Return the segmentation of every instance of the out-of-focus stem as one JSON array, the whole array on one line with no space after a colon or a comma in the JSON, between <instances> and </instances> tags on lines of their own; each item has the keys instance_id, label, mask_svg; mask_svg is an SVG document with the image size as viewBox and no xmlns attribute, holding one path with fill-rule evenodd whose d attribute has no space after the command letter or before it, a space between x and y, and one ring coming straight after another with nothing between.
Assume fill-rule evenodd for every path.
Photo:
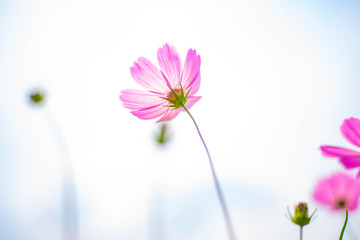
<instances>
[{"instance_id":1,"label":"out-of-focus stem","mask_svg":"<svg viewBox=\"0 0 360 240\"><path fill-rule=\"evenodd\" d=\"M62 155L62 193L61 192L62 198L62 208L61 212L62 214L61 218L62 224L62 240L79 240L78 223L78 211L76 190L74 178L72 162L63 136L61 131L61 127L54 116L50 110L47 111L47 116L51 125L52 125L53 131L57 140L57 144Z\"/></svg>"},{"instance_id":2,"label":"out-of-focus stem","mask_svg":"<svg viewBox=\"0 0 360 240\"><path fill-rule=\"evenodd\" d=\"M225 219L228 235L230 240L236 240L236 238L233 226L224 196L222 190L221 186L218 180L212 160L209 151L201 134L197 124L195 120L188 110L185 106L184 103L182 106L184 109L188 114L194 123L198 133L207 153L210 165L213 178L218 197L221 205L223 214Z\"/></svg>"}]
</instances>

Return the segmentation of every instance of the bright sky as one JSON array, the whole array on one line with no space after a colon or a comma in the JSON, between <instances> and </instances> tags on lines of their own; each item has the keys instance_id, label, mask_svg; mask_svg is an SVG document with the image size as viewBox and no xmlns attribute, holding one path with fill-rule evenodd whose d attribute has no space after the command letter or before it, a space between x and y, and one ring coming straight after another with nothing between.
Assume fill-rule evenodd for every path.
<instances>
[{"instance_id":1,"label":"bright sky","mask_svg":"<svg viewBox=\"0 0 360 240\"><path fill-rule=\"evenodd\" d=\"M202 60L200 89L198 93L202 98L191 110L207 143L224 190L239 239L292 239L297 237L298 229L284 217L284 212L299 201L309 201L310 210L319 208L319 218L305 230L306 239L336 239L342 222L342 216L331 214L312 201L311 193L317 180L343 168L335 161L323 158L318 149L322 143L350 147L340 134L339 128L345 117L359 117L360 32L359 5L358 1L261 1L167 1L163 0L151 1L138 0L126 1L34 1L0 1L0 168L0 239L11 240L60 240L60 202L62 165L65 157L58 148L63 135L73 167L79 205L79 219L80 235L82 240L115 239L136 240L151 239L149 232L162 229L171 240L226 239L226 233L212 180L205 150L189 117L184 112L168 124L173 137L166 148L159 148L154 141L154 134L161 127L152 120L146 121L137 119L124 108L118 98L121 90L131 88L142 88L131 77L129 69L138 57L146 57L157 65L156 51L166 42L176 47L183 61L188 49L196 49ZM44 89L47 96L46 106L38 108L29 105L26 97L33 89ZM355 225L360 225L360 216L352 215L350 221ZM166 221L159 221L155 216L165 214ZM56 127L56 121L60 125L61 135Z\"/></svg>"}]
</instances>

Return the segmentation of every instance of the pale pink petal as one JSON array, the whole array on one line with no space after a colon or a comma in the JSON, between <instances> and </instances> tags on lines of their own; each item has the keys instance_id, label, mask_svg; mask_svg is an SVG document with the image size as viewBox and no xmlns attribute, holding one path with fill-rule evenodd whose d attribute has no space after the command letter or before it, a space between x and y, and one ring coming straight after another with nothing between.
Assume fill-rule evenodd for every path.
<instances>
[{"instance_id":1,"label":"pale pink petal","mask_svg":"<svg viewBox=\"0 0 360 240\"><path fill-rule=\"evenodd\" d=\"M357 146L360 147L360 120L355 118L348 118L350 119L345 119L341 127L341 131L343 135L348 141Z\"/></svg>"},{"instance_id":2,"label":"pale pink petal","mask_svg":"<svg viewBox=\"0 0 360 240\"><path fill-rule=\"evenodd\" d=\"M335 200L335 197L332 189L331 186L327 180L328 179L324 179L324 180L319 181L315 188L313 195L313 198L317 201L323 204L328 205L332 205Z\"/></svg>"},{"instance_id":3,"label":"pale pink petal","mask_svg":"<svg viewBox=\"0 0 360 240\"><path fill-rule=\"evenodd\" d=\"M360 152L355 151L348 149L339 147L327 146L321 146L320 149L321 150L323 155L327 157L359 157L360 159Z\"/></svg>"},{"instance_id":4,"label":"pale pink petal","mask_svg":"<svg viewBox=\"0 0 360 240\"><path fill-rule=\"evenodd\" d=\"M164 104L160 104L160 105L142 109L134 111L131 111L132 114L141 119L153 119L158 117L164 114L167 110L167 108L162 105Z\"/></svg>"},{"instance_id":5,"label":"pale pink petal","mask_svg":"<svg viewBox=\"0 0 360 240\"><path fill-rule=\"evenodd\" d=\"M188 100L185 105L187 109L190 109L196 102L202 98L201 96L190 96Z\"/></svg>"},{"instance_id":6,"label":"pale pink petal","mask_svg":"<svg viewBox=\"0 0 360 240\"><path fill-rule=\"evenodd\" d=\"M158 62L165 79L168 83L173 89L178 88L179 88L180 81L181 67L181 60L178 53L174 47L167 44L166 44L162 46L164 47L163 48L159 48L157 55Z\"/></svg>"},{"instance_id":7,"label":"pale pink petal","mask_svg":"<svg viewBox=\"0 0 360 240\"><path fill-rule=\"evenodd\" d=\"M197 55L196 50L189 49L185 61L182 73L182 85L186 91L191 88L190 94L188 95L193 95L198 91L200 84L200 71L201 59L199 55Z\"/></svg>"},{"instance_id":8,"label":"pale pink petal","mask_svg":"<svg viewBox=\"0 0 360 240\"><path fill-rule=\"evenodd\" d=\"M360 180L360 168L356 176L357 181L358 180Z\"/></svg>"},{"instance_id":9,"label":"pale pink petal","mask_svg":"<svg viewBox=\"0 0 360 240\"><path fill-rule=\"evenodd\" d=\"M159 95L154 94L147 91L132 89L127 89L122 91L121 92L120 99L123 103L123 106L129 109L133 110L137 110L146 108L159 105L165 102L165 100L161 99Z\"/></svg>"},{"instance_id":10,"label":"pale pink petal","mask_svg":"<svg viewBox=\"0 0 360 240\"><path fill-rule=\"evenodd\" d=\"M359 202L357 201L353 201L349 202L349 204L347 205L347 209L351 212L356 210L358 206Z\"/></svg>"},{"instance_id":11,"label":"pale pink petal","mask_svg":"<svg viewBox=\"0 0 360 240\"><path fill-rule=\"evenodd\" d=\"M157 122L160 122L172 120L174 118L180 113L180 110L178 109L173 110L170 108L169 107L163 117L158 120Z\"/></svg>"},{"instance_id":12,"label":"pale pink petal","mask_svg":"<svg viewBox=\"0 0 360 240\"><path fill-rule=\"evenodd\" d=\"M188 100L185 105L187 109L190 109L197 101L201 99L201 96L190 96L188 99ZM185 111L182 107L181 110L181 111Z\"/></svg>"},{"instance_id":13,"label":"pale pink petal","mask_svg":"<svg viewBox=\"0 0 360 240\"><path fill-rule=\"evenodd\" d=\"M353 178L349 178L346 185L344 192L344 198L346 199L347 205L348 210L351 211L356 210L356 209L358 206L360 194L360 182L356 180Z\"/></svg>"},{"instance_id":14,"label":"pale pink petal","mask_svg":"<svg viewBox=\"0 0 360 240\"><path fill-rule=\"evenodd\" d=\"M132 76L134 80L144 87L149 90L154 90L158 92L163 92L167 90L168 90L167 84L166 83L161 73L155 65L154 65L148 60L146 58L141 57L136 61L138 62L134 62L134 66L130 68L130 71Z\"/></svg>"},{"instance_id":15,"label":"pale pink petal","mask_svg":"<svg viewBox=\"0 0 360 240\"><path fill-rule=\"evenodd\" d=\"M347 192L351 190L351 183L353 183L349 181L354 180L354 179L347 175L343 173L337 173L327 180L332 189L335 199L347 199L348 192L347 194Z\"/></svg>"}]
</instances>

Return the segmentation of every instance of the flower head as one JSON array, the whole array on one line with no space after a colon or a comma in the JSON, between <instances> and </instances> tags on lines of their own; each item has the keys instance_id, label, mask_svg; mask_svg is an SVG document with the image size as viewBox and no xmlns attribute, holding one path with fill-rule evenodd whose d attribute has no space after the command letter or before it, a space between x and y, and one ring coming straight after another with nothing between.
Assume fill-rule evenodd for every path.
<instances>
[{"instance_id":1,"label":"flower head","mask_svg":"<svg viewBox=\"0 0 360 240\"><path fill-rule=\"evenodd\" d=\"M347 209L351 211L355 210L358 206L360 195L360 182L354 178L346 174L342 173L337 173L329 177L320 180L316 186L313 194L313 198L319 203L330 207L334 211L343 209Z\"/></svg>"},{"instance_id":2,"label":"flower head","mask_svg":"<svg viewBox=\"0 0 360 240\"><path fill-rule=\"evenodd\" d=\"M123 106L131 110L132 114L141 119L152 119L162 116L157 122L170 120L176 117L183 110L182 105L189 109L202 97L193 95L198 91L200 83L200 70L201 60L199 55L197 55L196 50L189 49L183 67L178 53L174 47L166 44L163 47L158 49L157 57L160 70L146 58L140 57L130 69L133 79L146 89L142 90L129 89L121 91L120 99L123 103Z\"/></svg>"},{"instance_id":3,"label":"flower head","mask_svg":"<svg viewBox=\"0 0 360 240\"><path fill-rule=\"evenodd\" d=\"M339 160L346 169L350 169L355 168L360 166L360 152L352 150L346 148L331 146L321 146L320 149L325 157L329 157L338 158ZM345 119L341 127L341 132L344 138L355 146L360 147L360 120L355 118ZM360 170L357 175L357 178L360 178Z\"/></svg>"}]
</instances>

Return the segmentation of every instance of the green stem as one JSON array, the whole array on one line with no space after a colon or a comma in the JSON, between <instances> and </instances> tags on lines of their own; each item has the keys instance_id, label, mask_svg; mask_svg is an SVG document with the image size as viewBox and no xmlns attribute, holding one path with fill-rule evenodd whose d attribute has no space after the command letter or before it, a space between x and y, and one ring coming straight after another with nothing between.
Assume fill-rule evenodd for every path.
<instances>
[{"instance_id":1,"label":"green stem","mask_svg":"<svg viewBox=\"0 0 360 240\"><path fill-rule=\"evenodd\" d=\"M224 216L228 234L230 240L236 240L236 238L232 223L225 200L220 184L218 180L212 160L209 151L201 134L197 124L195 120L188 110L183 103L182 106L184 109L188 114L194 123L201 140L204 146L208 156L212 174L217 193L222 209L223 214Z\"/></svg>"},{"instance_id":2,"label":"green stem","mask_svg":"<svg viewBox=\"0 0 360 240\"><path fill-rule=\"evenodd\" d=\"M342 240L343 238L343 237L345 230L348 220L348 209L346 209L346 215L344 224L340 235L339 240Z\"/></svg>"}]
</instances>

